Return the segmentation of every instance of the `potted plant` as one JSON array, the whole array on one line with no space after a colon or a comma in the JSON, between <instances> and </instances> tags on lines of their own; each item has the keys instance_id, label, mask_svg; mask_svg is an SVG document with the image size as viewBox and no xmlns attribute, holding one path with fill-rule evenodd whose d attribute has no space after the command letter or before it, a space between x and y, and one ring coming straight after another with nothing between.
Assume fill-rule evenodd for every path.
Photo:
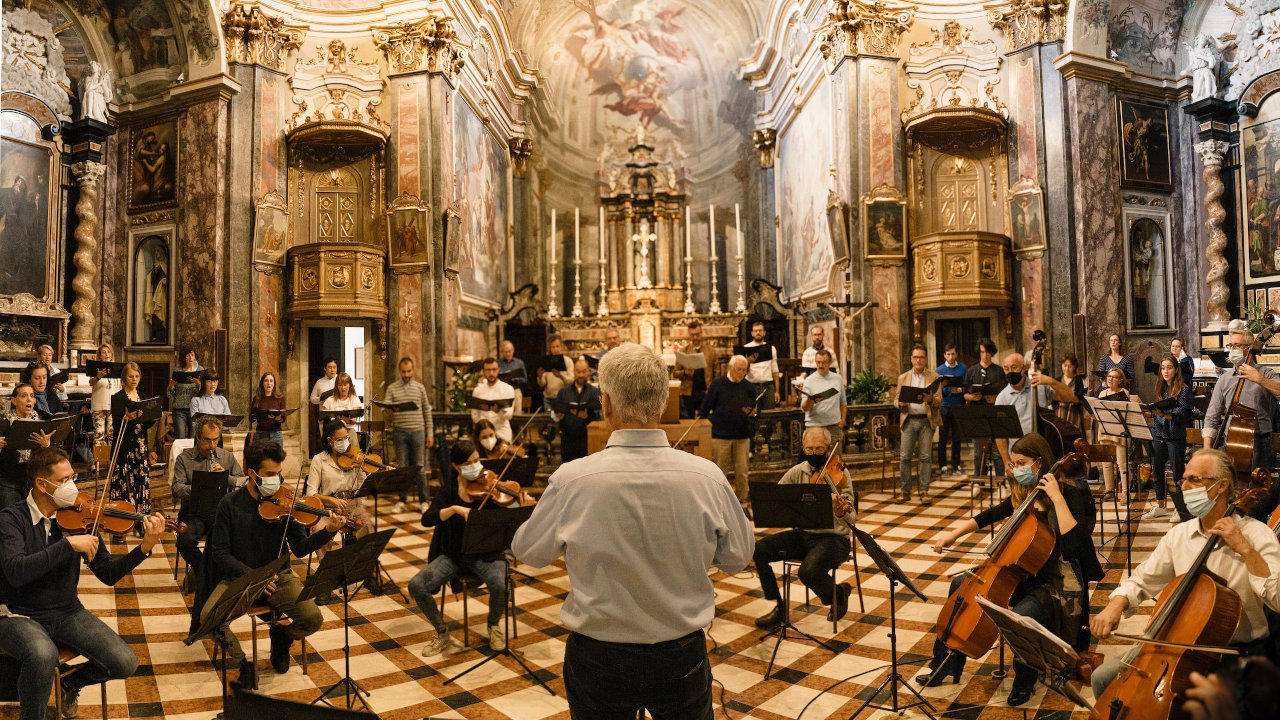
<instances>
[{"instance_id":1,"label":"potted plant","mask_svg":"<svg viewBox=\"0 0 1280 720\"><path fill-rule=\"evenodd\" d=\"M846 389L847 402L852 405L871 405L885 403L891 386L891 382L888 377L869 368L865 368L852 377Z\"/></svg>"},{"instance_id":2,"label":"potted plant","mask_svg":"<svg viewBox=\"0 0 1280 720\"><path fill-rule=\"evenodd\" d=\"M467 399L477 385L482 376L481 373L456 372L453 376L447 392L448 409L452 412L460 412L465 410Z\"/></svg>"}]
</instances>

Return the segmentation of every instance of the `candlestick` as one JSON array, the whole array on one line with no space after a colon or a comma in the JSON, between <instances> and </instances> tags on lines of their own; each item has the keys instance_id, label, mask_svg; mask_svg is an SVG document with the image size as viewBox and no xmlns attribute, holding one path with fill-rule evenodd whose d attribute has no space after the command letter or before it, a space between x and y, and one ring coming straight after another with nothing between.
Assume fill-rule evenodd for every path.
<instances>
[{"instance_id":1,"label":"candlestick","mask_svg":"<svg viewBox=\"0 0 1280 720\"><path fill-rule=\"evenodd\" d=\"M716 238L714 216L714 205L710 205L710 213L709 232L711 249L710 260L710 294L709 314L719 314L722 312L718 297L718 289L717 266L718 260L716 246Z\"/></svg>"},{"instance_id":2,"label":"candlestick","mask_svg":"<svg viewBox=\"0 0 1280 720\"><path fill-rule=\"evenodd\" d=\"M737 249L739 258L743 255L743 240L741 227L739 203L735 203L734 207L735 217L735 227L737 235Z\"/></svg>"},{"instance_id":3,"label":"candlestick","mask_svg":"<svg viewBox=\"0 0 1280 720\"><path fill-rule=\"evenodd\" d=\"M559 317L559 312L558 303L556 295L556 277L557 273L556 256L556 210L553 208L552 215L550 247L551 245L551 259L548 282L549 286L547 316L551 318L555 318Z\"/></svg>"},{"instance_id":4,"label":"candlestick","mask_svg":"<svg viewBox=\"0 0 1280 720\"><path fill-rule=\"evenodd\" d=\"M684 262L685 268L685 295L684 312L687 314L694 314L696 310L693 300L692 290L691 269L692 264L691 245L691 220L689 210L686 206L685 210L686 228L686 236Z\"/></svg>"},{"instance_id":5,"label":"candlestick","mask_svg":"<svg viewBox=\"0 0 1280 720\"><path fill-rule=\"evenodd\" d=\"M603 205L599 209L599 250L600 260L603 264L605 257L606 245L604 229L605 227L605 215Z\"/></svg>"},{"instance_id":6,"label":"candlestick","mask_svg":"<svg viewBox=\"0 0 1280 720\"><path fill-rule=\"evenodd\" d=\"M575 207L574 224L574 258L575 262L580 262L579 228L579 208Z\"/></svg>"},{"instance_id":7,"label":"candlestick","mask_svg":"<svg viewBox=\"0 0 1280 720\"><path fill-rule=\"evenodd\" d=\"M603 205L599 210L599 221L600 247L599 270L600 281L599 300L597 307L597 316L603 317L609 314L607 287L608 283L606 263L606 236L607 228L605 222L605 215Z\"/></svg>"},{"instance_id":8,"label":"candlestick","mask_svg":"<svg viewBox=\"0 0 1280 720\"><path fill-rule=\"evenodd\" d=\"M585 316L581 301L581 278L580 274L581 266L581 260L575 257L574 264L574 284L575 288L574 297L574 302L571 311L571 316L576 318Z\"/></svg>"}]
</instances>

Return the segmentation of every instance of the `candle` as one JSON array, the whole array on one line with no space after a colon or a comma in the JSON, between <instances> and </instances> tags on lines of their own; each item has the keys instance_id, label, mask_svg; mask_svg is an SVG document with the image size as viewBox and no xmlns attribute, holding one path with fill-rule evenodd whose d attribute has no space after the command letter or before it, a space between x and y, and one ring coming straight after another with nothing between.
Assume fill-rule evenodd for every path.
<instances>
[{"instance_id":1,"label":"candle","mask_svg":"<svg viewBox=\"0 0 1280 720\"><path fill-rule=\"evenodd\" d=\"M553 207L551 222L551 238L550 242L551 248L551 263L554 267L556 263L556 218L557 212Z\"/></svg>"},{"instance_id":2,"label":"candle","mask_svg":"<svg viewBox=\"0 0 1280 720\"><path fill-rule=\"evenodd\" d=\"M735 213L735 224L737 236L737 256L742 259L743 255L743 240L741 228L739 203L735 203L734 207Z\"/></svg>"},{"instance_id":3,"label":"candle","mask_svg":"<svg viewBox=\"0 0 1280 720\"><path fill-rule=\"evenodd\" d=\"M580 262L579 231L579 208L575 207L574 228L574 259L575 263Z\"/></svg>"},{"instance_id":4,"label":"candle","mask_svg":"<svg viewBox=\"0 0 1280 720\"><path fill-rule=\"evenodd\" d=\"M692 255L691 250L691 214L686 207L686 248L685 257L691 259Z\"/></svg>"},{"instance_id":5,"label":"candle","mask_svg":"<svg viewBox=\"0 0 1280 720\"><path fill-rule=\"evenodd\" d=\"M600 262L603 263L606 257L605 223L605 213L602 205L599 210L599 232Z\"/></svg>"},{"instance_id":6,"label":"candle","mask_svg":"<svg viewBox=\"0 0 1280 720\"><path fill-rule=\"evenodd\" d=\"M715 226L715 220L714 203L710 207L709 233L710 239L710 255L713 261L716 259Z\"/></svg>"}]
</instances>

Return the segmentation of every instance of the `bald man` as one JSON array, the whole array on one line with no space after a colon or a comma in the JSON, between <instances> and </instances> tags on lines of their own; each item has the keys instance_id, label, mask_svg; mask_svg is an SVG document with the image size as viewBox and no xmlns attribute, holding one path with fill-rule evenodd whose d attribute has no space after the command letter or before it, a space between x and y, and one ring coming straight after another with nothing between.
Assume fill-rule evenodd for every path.
<instances>
[{"instance_id":1,"label":"bald man","mask_svg":"<svg viewBox=\"0 0 1280 720\"><path fill-rule=\"evenodd\" d=\"M1002 367L1007 385L996 397L995 406L1005 405L1014 407L1018 415L1023 434L1035 432L1035 407L1048 407L1053 397L1053 390L1044 384L1037 387L1033 396L1033 386L1025 371L1025 362L1023 356L1017 353L1011 353L1002 360ZM1006 469L1010 469L1008 448L1009 444L1008 438L998 438L996 444Z\"/></svg>"},{"instance_id":2,"label":"bald man","mask_svg":"<svg viewBox=\"0 0 1280 720\"><path fill-rule=\"evenodd\" d=\"M579 357L574 364L574 381L560 389L556 401L572 404L583 409L578 413L557 414L561 432L561 448L562 462L567 462L587 456L587 427L589 423L602 419L600 412L600 389L588 383L591 373L590 365L585 358Z\"/></svg>"}]
</instances>

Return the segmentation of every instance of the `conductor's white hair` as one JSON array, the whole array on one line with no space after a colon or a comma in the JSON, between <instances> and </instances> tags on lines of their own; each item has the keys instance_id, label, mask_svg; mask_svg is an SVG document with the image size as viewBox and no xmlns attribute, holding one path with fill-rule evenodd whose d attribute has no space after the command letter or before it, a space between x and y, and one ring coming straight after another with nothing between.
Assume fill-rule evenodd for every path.
<instances>
[{"instance_id":1,"label":"conductor's white hair","mask_svg":"<svg viewBox=\"0 0 1280 720\"><path fill-rule=\"evenodd\" d=\"M633 343L624 343L610 351L600 360L598 371L601 391L609 396L613 412L620 423L650 423L659 421L667 404L668 394L668 372L661 358L649 348Z\"/></svg>"}]
</instances>

